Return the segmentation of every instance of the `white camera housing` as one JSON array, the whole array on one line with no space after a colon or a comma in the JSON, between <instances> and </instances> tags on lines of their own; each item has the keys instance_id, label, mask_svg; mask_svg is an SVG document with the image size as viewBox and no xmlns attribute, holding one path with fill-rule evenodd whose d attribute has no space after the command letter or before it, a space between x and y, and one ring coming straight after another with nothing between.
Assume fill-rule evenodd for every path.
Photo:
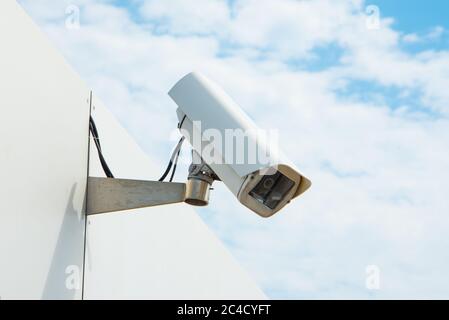
<instances>
[{"instance_id":1,"label":"white camera housing","mask_svg":"<svg viewBox=\"0 0 449 320\"><path fill-rule=\"evenodd\" d=\"M260 130L236 103L216 84L200 73L193 72L184 77L169 91L169 95L178 106L177 113L179 120L179 129L189 142L195 151L199 153L205 162L224 183L242 204L263 217L270 217L281 209L292 200L307 190L311 184L310 180L298 171L289 161L281 160L280 153L267 142L266 136L260 134ZM218 139L209 132L217 132L229 139L229 132L245 132L245 144L236 145L226 148L228 142ZM240 161L236 161L233 156L240 153ZM233 161L228 160L231 152ZM265 154L261 160L259 154Z\"/></svg>"}]
</instances>

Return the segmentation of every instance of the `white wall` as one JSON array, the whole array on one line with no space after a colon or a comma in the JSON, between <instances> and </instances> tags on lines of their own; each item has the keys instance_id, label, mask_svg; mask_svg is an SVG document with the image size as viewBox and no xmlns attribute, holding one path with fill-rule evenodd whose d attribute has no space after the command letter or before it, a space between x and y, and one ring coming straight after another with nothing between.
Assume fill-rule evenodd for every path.
<instances>
[{"instance_id":1,"label":"white wall","mask_svg":"<svg viewBox=\"0 0 449 320\"><path fill-rule=\"evenodd\" d=\"M1 299L25 298L29 299L52 298L81 298L81 283L70 283L79 286L75 291L67 289L66 280L76 280L82 276L85 219L82 213L86 185L89 101L89 90L52 47L31 20L13 0L1 0L0 5L0 180L0 294ZM68 266L70 274L65 273Z\"/></svg>"},{"instance_id":2,"label":"white wall","mask_svg":"<svg viewBox=\"0 0 449 320\"><path fill-rule=\"evenodd\" d=\"M83 218L88 157L88 122L90 103L90 92L43 36L14 0L1 0L0 5L0 38L2 42L0 53L0 295L1 299L81 299L132 298L176 299L265 298L263 293L211 232L192 208L184 204L171 205L95 216ZM94 98L92 113L97 123L105 155L116 177L140 179L157 179L164 168L156 167L146 156L100 102ZM90 175L103 176L94 147L91 142L90 159ZM85 266L84 285L82 279L83 266Z\"/></svg>"}]
</instances>

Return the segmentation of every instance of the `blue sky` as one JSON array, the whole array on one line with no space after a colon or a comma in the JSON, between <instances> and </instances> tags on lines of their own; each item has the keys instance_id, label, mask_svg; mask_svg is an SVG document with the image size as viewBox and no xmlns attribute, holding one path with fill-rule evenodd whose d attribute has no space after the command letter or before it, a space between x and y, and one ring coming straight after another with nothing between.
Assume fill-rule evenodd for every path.
<instances>
[{"instance_id":1,"label":"blue sky","mask_svg":"<svg viewBox=\"0 0 449 320\"><path fill-rule=\"evenodd\" d=\"M449 10L449 3L444 0L421 1L417 0L396 0L392 1L388 0L373 0L366 3L377 5L381 10L382 15L394 17L396 21L394 27L405 32L426 32L431 28L438 25L448 28L449 26L448 14Z\"/></svg>"},{"instance_id":2,"label":"blue sky","mask_svg":"<svg viewBox=\"0 0 449 320\"><path fill-rule=\"evenodd\" d=\"M222 185L216 184L210 207L196 210L271 298L448 298L449 271L449 227L447 191L449 147L449 25L447 1L412 1L250 0L142 1L75 0L71 1L21 0L23 6L48 35L52 41L162 170L175 140L176 109L165 93L179 78L192 70L201 71L222 85L262 128L279 130L283 148L300 169L313 179L313 188L272 219L262 220L241 206ZM80 28L67 28L65 9L70 3L80 8ZM375 290L366 287L367 267L373 265L380 270L381 287ZM378 5L380 16L375 28L365 13L368 5ZM178 169L177 180L185 179L186 165ZM148 127L147 118L154 119L155 126Z\"/></svg>"}]
</instances>

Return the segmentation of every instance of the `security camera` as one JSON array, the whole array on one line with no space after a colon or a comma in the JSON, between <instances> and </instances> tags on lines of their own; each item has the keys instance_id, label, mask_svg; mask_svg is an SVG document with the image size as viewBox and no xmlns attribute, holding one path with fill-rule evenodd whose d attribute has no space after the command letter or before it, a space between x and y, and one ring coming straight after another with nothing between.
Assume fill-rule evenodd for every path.
<instances>
[{"instance_id":1,"label":"security camera","mask_svg":"<svg viewBox=\"0 0 449 320\"><path fill-rule=\"evenodd\" d=\"M166 170L158 181L146 181L115 178L104 159L95 122L90 118L90 130L96 146L102 166L108 178L88 177L86 214L91 215L174 203L185 202L191 205L202 206L207 205L212 183L220 179L242 204L263 217L270 217L310 187L311 182L289 161L279 151L277 140L269 139L266 132L258 128L236 103L217 85L199 73L191 73L182 78L168 93L178 106L177 113L179 121L178 126L182 136L173 152ZM192 163L189 168L188 183L172 183L183 140L188 140L192 147ZM164 181L172 170L169 182Z\"/></svg>"},{"instance_id":2,"label":"security camera","mask_svg":"<svg viewBox=\"0 0 449 320\"><path fill-rule=\"evenodd\" d=\"M185 201L193 205L207 205L210 186L214 180L221 180L237 198L244 205L262 217L270 217L310 187L311 182L288 161L262 130L258 128L239 106L216 84L200 73L193 72L184 77L169 91L169 95L177 105L178 126L181 133L191 145L193 150L193 162L189 169L189 174Z\"/></svg>"}]
</instances>

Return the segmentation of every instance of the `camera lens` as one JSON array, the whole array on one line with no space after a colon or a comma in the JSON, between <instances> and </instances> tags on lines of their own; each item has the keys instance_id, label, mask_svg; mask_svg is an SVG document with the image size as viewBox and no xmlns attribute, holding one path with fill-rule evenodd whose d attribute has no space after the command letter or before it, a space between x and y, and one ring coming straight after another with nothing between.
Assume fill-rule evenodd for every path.
<instances>
[{"instance_id":1,"label":"camera lens","mask_svg":"<svg viewBox=\"0 0 449 320\"><path fill-rule=\"evenodd\" d=\"M273 178L270 178L266 179L263 183L264 188L269 189L271 189L275 182Z\"/></svg>"}]
</instances>

